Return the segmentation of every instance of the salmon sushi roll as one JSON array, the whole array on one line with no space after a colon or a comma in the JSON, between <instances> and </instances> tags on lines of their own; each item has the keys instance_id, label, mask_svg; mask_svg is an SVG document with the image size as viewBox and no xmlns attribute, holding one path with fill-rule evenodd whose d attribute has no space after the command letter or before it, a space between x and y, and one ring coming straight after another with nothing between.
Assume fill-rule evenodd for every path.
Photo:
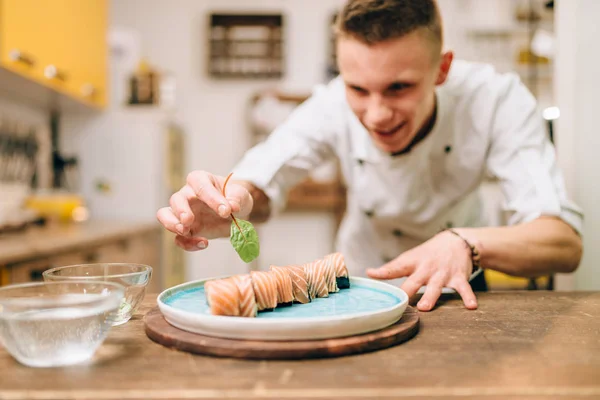
<instances>
[{"instance_id":1,"label":"salmon sushi roll","mask_svg":"<svg viewBox=\"0 0 600 400\"><path fill-rule=\"evenodd\" d=\"M310 303L311 299L308 288L308 283L305 274L304 268L300 266L294 265L291 265L283 267L288 273L291 279L293 292L294 302L302 304Z\"/></svg>"},{"instance_id":2,"label":"salmon sushi roll","mask_svg":"<svg viewBox=\"0 0 600 400\"><path fill-rule=\"evenodd\" d=\"M251 271L250 273L252 281L252 285L254 290L258 311L271 311L277 307L278 299L278 287L277 278L273 273L265 271Z\"/></svg>"},{"instance_id":3,"label":"salmon sushi roll","mask_svg":"<svg viewBox=\"0 0 600 400\"><path fill-rule=\"evenodd\" d=\"M329 296L329 293L326 280L326 266L324 260L320 259L304 265L303 267L308 284L308 288L311 299L327 297Z\"/></svg>"},{"instance_id":4,"label":"salmon sushi roll","mask_svg":"<svg viewBox=\"0 0 600 400\"><path fill-rule=\"evenodd\" d=\"M324 269L325 279L327 287L329 293L335 293L340 291L337 285L336 278L336 273L335 266L333 258L329 257L330 258L323 258L322 261L324 264Z\"/></svg>"},{"instance_id":5,"label":"salmon sushi roll","mask_svg":"<svg viewBox=\"0 0 600 400\"><path fill-rule=\"evenodd\" d=\"M335 271L336 281L337 287L341 289L348 288L350 287L349 274L343 255L339 252L335 252L327 255L325 259L333 263Z\"/></svg>"},{"instance_id":6,"label":"salmon sushi roll","mask_svg":"<svg viewBox=\"0 0 600 400\"><path fill-rule=\"evenodd\" d=\"M216 279L208 281L204 284L206 299L211 311L212 315L233 316L240 316L240 292L235 282L230 279Z\"/></svg>"},{"instance_id":7,"label":"salmon sushi roll","mask_svg":"<svg viewBox=\"0 0 600 400\"><path fill-rule=\"evenodd\" d=\"M255 293L253 287L252 280L249 274L241 274L232 276L231 278L236 284L240 293L240 297L239 314L242 317L256 317L258 309L255 297Z\"/></svg>"},{"instance_id":8,"label":"salmon sushi roll","mask_svg":"<svg viewBox=\"0 0 600 400\"><path fill-rule=\"evenodd\" d=\"M271 265L270 268L270 272L276 276L277 280L278 302L278 306L291 306L293 302L294 298L292 280L289 273L287 269L279 266Z\"/></svg>"}]
</instances>

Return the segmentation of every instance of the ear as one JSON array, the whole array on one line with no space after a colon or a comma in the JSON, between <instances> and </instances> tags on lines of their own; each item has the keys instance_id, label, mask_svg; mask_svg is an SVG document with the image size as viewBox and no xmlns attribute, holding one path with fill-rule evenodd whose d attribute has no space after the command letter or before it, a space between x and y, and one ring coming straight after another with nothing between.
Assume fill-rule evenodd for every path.
<instances>
[{"instance_id":1,"label":"ear","mask_svg":"<svg viewBox=\"0 0 600 400\"><path fill-rule=\"evenodd\" d=\"M436 85L441 85L446 81L453 59L453 52L449 51L442 54L437 78L436 79Z\"/></svg>"}]
</instances>

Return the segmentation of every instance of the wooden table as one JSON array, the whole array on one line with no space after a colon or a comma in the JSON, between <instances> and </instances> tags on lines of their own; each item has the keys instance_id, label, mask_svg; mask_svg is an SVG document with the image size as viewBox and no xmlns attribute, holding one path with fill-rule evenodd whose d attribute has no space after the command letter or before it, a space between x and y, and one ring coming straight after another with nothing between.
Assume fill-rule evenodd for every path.
<instances>
[{"instance_id":1,"label":"wooden table","mask_svg":"<svg viewBox=\"0 0 600 400\"><path fill-rule=\"evenodd\" d=\"M110 242L115 242L150 233L158 232L159 227L158 223L94 220L90 220L82 223L50 223L46 226L40 227L32 227L23 232L7 234L0 236L0 265L9 264L39 258L52 256L56 254L95 247Z\"/></svg>"},{"instance_id":2,"label":"wooden table","mask_svg":"<svg viewBox=\"0 0 600 400\"><path fill-rule=\"evenodd\" d=\"M113 329L93 361L87 365L57 369L31 369L16 363L4 350L0 350L0 399L210 399L223 398L246 399L371 399L406 398L467 399L600 398L600 293L564 293L537 291L533 292L489 293L479 295L480 307L475 311L467 311L456 298L446 298L441 306L432 312L421 314L421 330L413 339L394 348L362 355L333 359L270 362L211 358L170 350L149 340L144 334L143 315L155 305L155 295L148 295L138 314L127 324Z\"/></svg>"}]
</instances>

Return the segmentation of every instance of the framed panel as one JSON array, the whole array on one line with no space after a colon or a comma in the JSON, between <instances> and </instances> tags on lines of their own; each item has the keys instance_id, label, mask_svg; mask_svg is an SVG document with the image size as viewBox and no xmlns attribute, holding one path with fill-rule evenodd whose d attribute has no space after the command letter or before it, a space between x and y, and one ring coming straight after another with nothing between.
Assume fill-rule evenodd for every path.
<instances>
[{"instance_id":1,"label":"framed panel","mask_svg":"<svg viewBox=\"0 0 600 400\"><path fill-rule=\"evenodd\" d=\"M269 79L282 77L284 73L284 40L282 32L283 24L283 16L279 14L215 14L210 15L210 54L208 67L210 76L217 78Z\"/></svg>"}]
</instances>

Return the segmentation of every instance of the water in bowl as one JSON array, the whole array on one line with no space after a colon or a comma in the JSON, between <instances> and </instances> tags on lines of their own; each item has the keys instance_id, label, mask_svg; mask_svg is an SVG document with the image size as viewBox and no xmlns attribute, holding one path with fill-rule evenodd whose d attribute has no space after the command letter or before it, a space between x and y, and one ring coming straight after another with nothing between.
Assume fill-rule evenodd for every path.
<instances>
[{"instance_id":1,"label":"water in bowl","mask_svg":"<svg viewBox=\"0 0 600 400\"><path fill-rule=\"evenodd\" d=\"M64 366L79 363L91 358L108 333L114 316L115 304L108 304L104 302L87 308L68 307L33 310L16 313L0 321L0 329L4 347L20 362L28 366L37 367ZM95 295L85 294L86 298Z\"/></svg>"},{"instance_id":2,"label":"water in bowl","mask_svg":"<svg viewBox=\"0 0 600 400\"><path fill-rule=\"evenodd\" d=\"M130 320L134 313L138 308L145 294L145 286L130 286L126 288L124 297L121 302L116 316L113 320L113 326L120 325L125 323Z\"/></svg>"}]
</instances>

